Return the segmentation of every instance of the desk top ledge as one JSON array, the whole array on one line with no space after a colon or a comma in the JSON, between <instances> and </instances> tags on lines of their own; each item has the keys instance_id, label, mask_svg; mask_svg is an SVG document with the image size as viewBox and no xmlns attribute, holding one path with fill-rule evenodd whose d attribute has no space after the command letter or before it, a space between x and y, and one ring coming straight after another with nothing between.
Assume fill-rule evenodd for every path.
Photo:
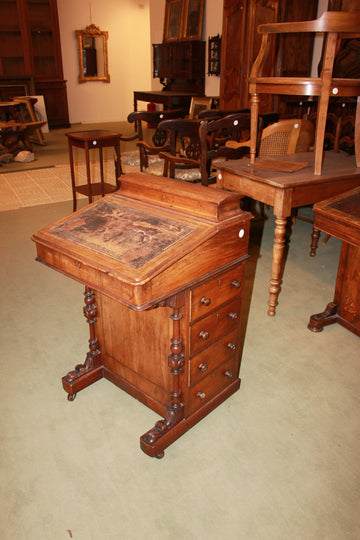
<instances>
[{"instance_id":1,"label":"desk top ledge","mask_svg":"<svg viewBox=\"0 0 360 540\"><path fill-rule=\"evenodd\" d=\"M145 203L157 204L159 206L190 215L196 218L205 219L212 222L222 222L236 216L237 218L241 216L245 219L249 219L250 214L242 210L240 205L242 196L237 193L204 186L200 184L189 184L185 182L168 178L149 175L145 173L131 173L122 176L120 180L121 185L120 190L113 194L114 197L124 197Z\"/></svg>"}]
</instances>

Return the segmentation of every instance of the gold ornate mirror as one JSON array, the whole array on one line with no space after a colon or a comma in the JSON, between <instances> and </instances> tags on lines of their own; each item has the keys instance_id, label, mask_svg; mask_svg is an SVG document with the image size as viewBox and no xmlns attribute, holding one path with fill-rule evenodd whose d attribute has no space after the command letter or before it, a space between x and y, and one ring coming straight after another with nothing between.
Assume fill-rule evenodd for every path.
<instances>
[{"instance_id":1,"label":"gold ornate mirror","mask_svg":"<svg viewBox=\"0 0 360 540\"><path fill-rule=\"evenodd\" d=\"M108 69L108 51L107 46L108 36L108 32L101 31L96 25L92 24L84 30L77 30L75 31L78 43L79 71L79 83L94 81L110 82L110 77Z\"/></svg>"}]
</instances>

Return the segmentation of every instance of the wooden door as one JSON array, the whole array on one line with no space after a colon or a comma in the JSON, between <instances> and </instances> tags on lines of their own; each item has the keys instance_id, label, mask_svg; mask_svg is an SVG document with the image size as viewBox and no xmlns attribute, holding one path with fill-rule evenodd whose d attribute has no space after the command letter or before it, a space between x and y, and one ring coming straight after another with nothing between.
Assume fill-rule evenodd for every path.
<instances>
[{"instance_id":1,"label":"wooden door","mask_svg":"<svg viewBox=\"0 0 360 540\"><path fill-rule=\"evenodd\" d=\"M278 21L279 0L268 1L258 0L224 0L223 21L221 70L220 91L220 109L238 109L248 107L249 103L247 79L253 62L259 50L261 39L256 29L259 24ZM270 59L268 65L272 65Z\"/></svg>"}]
</instances>

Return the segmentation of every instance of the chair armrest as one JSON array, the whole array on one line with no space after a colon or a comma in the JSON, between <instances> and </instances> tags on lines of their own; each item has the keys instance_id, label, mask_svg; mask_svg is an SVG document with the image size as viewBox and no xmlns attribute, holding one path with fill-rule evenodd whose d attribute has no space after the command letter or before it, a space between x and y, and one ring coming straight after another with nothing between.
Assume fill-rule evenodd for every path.
<instances>
[{"instance_id":1,"label":"chair armrest","mask_svg":"<svg viewBox=\"0 0 360 540\"><path fill-rule=\"evenodd\" d=\"M162 146L159 147L151 145L143 141L139 141L137 144L138 147L149 154L158 154L163 151L166 152L170 151L170 146L169 144Z\"/></svg>"},{"instance_id":2,"label":"chair armrest","mask_svg":"<svg viewBox=\"0 0 360 540\"><path fill-rule=\"evenodd\" d=\"M198 168L200 164L199 165L199 161L185 157L175 156L167 152L160 151L162 152L159 153L159 157L175 165L177 165L184 168Z\"/></svg>"},{"instance_id":3,"label":"chair armrest","mask_svg":"<svg viewBox=\"0 0 360 540\"><path fill-rule=\"evenodd\" d=\"M242 147L248 147L250 150L250 140L241 142L236 141L232 140L228 140L227 142L226 140L225 146L229 148L236 149Z\"/></svg>"}]
</instances>

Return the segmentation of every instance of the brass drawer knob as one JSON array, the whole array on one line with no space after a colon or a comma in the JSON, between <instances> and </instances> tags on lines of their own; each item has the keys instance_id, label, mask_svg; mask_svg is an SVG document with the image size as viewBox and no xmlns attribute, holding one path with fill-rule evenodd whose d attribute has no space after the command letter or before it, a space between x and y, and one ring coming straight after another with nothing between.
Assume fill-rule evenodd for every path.
<instances>
[{"instance_id":1,"label":"brass drawer knob","mask_svg":"<svg viewBox=\"0 0 360 540\"><path fill-rule=\"evenodd\" d=\"M208 365L205 363L200 363L198 367L198 369L202 372L206 372L208 368Z\"/></svg>"},{"instance_id":2,"label":"brass drawer knob","mask_svg":"<svg viewBox=\"0 0 360 540\"><path fill-rule=\"evenodd\" d=\"M229 378L232 379L233 377L233 375L231 371L227 370L224 375Z\"/></svg>"},{"instance_id":3,"label":"brass drawer knob","mask_svg":"<svg viewBox=\"0 0 360 540\"><path fill-rule=\"evenodd\" d=\"M199 334L199 337L203 339L203 340L207 340L209 337L209 332L207 331L202 330Z\"/></svg>"},{"instance_id":4,"label":"brass drawer knob","mask_svg":"<svg viewBox=\"0 0 360 540\"><path fill-rule=\"evenodd\" d=\"M198 392L197 395L198 398L202 400L204 400L206 398L206 394L203 392Z\"/></svg>"},{"instance_id":5,"label":"brass drawer knob","mask_svg":"<svg viewBox=\"0 0 360 540\"><path fill-rule=\"evenodd\" d=\"M209 306L211 303L211 299L204 296L205 297L202 297L200 302L202 302L200 303L206 306Z\"/></svg>"},{"instance_id":6,"label":"brass drawer knob","mask_svg":"<svg viewBox=\"0 0 360 540\"><path fill-rule=\"evenodd\" d=\"M236 288L240 288L241 286L241 282L236 280L232 281L231 285Z\"/></svg>"},{"instance_id":7,"label":"brass drawer knob","mask_svg":"<svg viewBox=\"0 0 360 540\"><path fill-rule=\"evenodd\" d=\"M236 351L236 345L230 342L227 344L227 348L228 348L234 351L235 349Z\"/></svg>"},{"instance_id":8,"label":"brass drawer knob","mask_svg":"<svg viewBox=\"0 0 360 540\"><path fill-rule=\"evenodd\" d=\"M238 318L238 314L235 312L230 312L229 314L229 318L234 319L232 320L236 320Z\"/></svg>"}]
</instances>

